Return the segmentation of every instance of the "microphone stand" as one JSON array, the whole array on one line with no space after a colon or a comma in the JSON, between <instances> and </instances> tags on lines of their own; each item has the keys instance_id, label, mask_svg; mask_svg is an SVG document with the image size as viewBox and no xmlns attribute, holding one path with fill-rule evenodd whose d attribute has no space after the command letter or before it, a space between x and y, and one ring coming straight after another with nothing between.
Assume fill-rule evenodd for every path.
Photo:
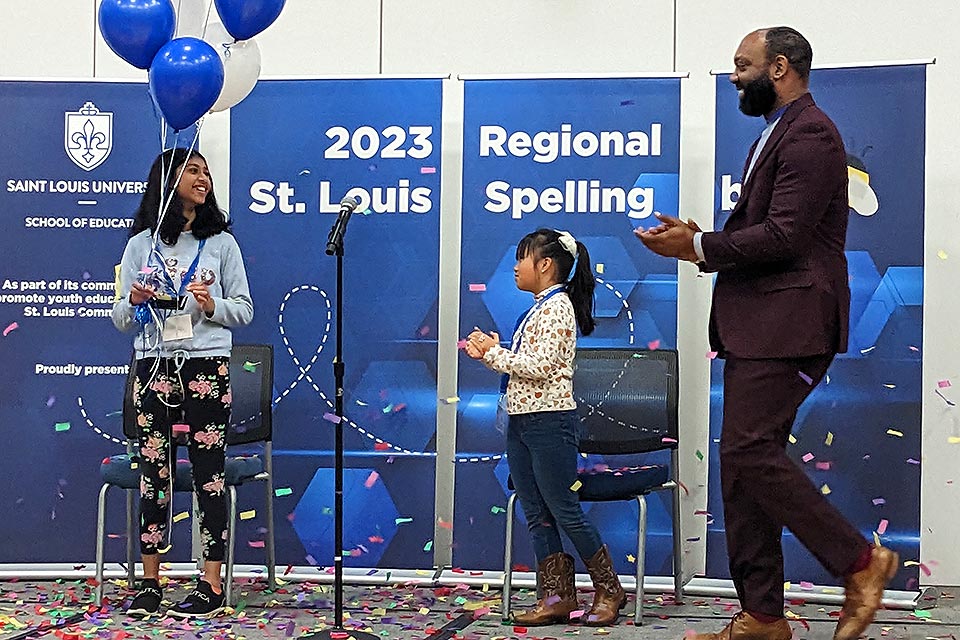
<instances>
[{"instance_id":1,"label":"microphone stand","mask_svg":"<svg viewBox=\"0 0 960 640\"><path fill-rule=\"evenodd\" d=\"M342 331L343 327L343 276L344 236L350 216L356 205L348 206L343 207L329 235L326 250L326 255L336 255L337 263L336 288L336 318L335 322L336 340L336 351L333 366L336 392L335 397L335 413L338 418L335 428L335 496L334 519L335 526L334 561L335 622L333 627L299 637L311 640L381 640L377 635L365 632L345 629L343 623L343 467L344 460L343 443L343 420L344 416L343 393L345 367L343 357Z\"/></svg>"}]
</instances>

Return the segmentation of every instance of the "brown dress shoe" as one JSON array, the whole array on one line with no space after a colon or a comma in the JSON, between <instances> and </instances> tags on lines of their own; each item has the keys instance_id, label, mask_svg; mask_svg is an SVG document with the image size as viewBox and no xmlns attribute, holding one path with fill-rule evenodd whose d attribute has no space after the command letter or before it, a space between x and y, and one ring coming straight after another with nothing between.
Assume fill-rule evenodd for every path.
<instances>
[{"instance_id":1,"label":"brown dress shoe","mask_svg":"<svg viewBox=\"0 0 960 640\"><path fill-rule=\"evenodd\" d=\"M880 607L883 591L898 569L899 559L898 554L884 547L874 547L871 552L871 560L866 568L847 577L845 583L845 598L837 628L833 636L834 640L852 640L859 637L873 621L876 610Z\"/></svg>"},{"instance_id":2,"label":"brown dress shoe","mask_svg":"<svg viewBox=\"0 0 960 640\"><path fill-rule=\"evenodd\" d=\"M619 616L619 612L627 604L627 597L612 566L612 561L607 546L603 545L590 559L585 562L593 583L595 593L592 607L582 619L583 623L589 626L603 626L614 624Z\"/></svg>"},{"instance_id":3,"label":"brown dress shoe","mask_svg":"<svg viewBox=\"0 0 960 640\"><path fill-rule=\"evenodd\" d=\"M573 557L560 551L545 558L538 567L538 582L543 596L532 610L514 615L514 622L519 625L528 626L540 626L554 624L563 624L569 622L569 614L578 608L576 596L574 562Z\"/></svg>"},{"instance_id":4,"label":"brown dress shoe","mask_svg":"<svg viewBox=\"0 0 960 640\"><path fill-rule=\"evenodd\" d=\"M746 612L741 612L736 614L728 625L718 633L698 634L684 640L792 640L792 630L784 618L771 623L765 623L761 622Z\"/></svg>"}]
</instances>

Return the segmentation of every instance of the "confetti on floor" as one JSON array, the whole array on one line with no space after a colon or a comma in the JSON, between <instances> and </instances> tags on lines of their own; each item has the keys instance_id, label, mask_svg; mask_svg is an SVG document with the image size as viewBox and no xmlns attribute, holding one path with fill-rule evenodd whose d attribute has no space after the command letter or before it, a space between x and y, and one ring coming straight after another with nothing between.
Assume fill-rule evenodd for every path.
<instances>
[{"instance_id":1,"label":"confetti on floor","mask_svg":"<svg viewBox=\"0 0 960 640\"><path fill-rule=\"evenodd\" d=\"M281 578L275 591L268 591L265 577L235 580L237 604L223 616L209 620L184 621L162 616L140 621L123 614L135 592L122 580L107 580L104 601L97 607L92 602L96 583L91 578L50 582L0 582L0 635L55 640L153 640L163 638L178 640L273 640L296 637L331 628L334 621L332 585ZM570 624L536 628L501 623L502 594L495 586L431 583L433 571L425 571L419 582L392 583L390 571L374 568L368 575L384 578L383 585L361 587L348 584L344 590L344 640L350 639L351 631L362 631L390 640L430 640L437 638L464 640L543 640L547 638L604 636L616 640L646 640L684 637L686 632L718 632L739 608L732 600L688 595L684 604L677 605L670 594L648 593L644 600L644 626L632 625L633 593L618 624L596 629L582 626L572 619ZM869 636L892 640L932 637L948 638L960 620L960 607L948 592L933 610L881 610ZM832 637L838 608L789 600L785 613L797 637L812 640ZM192 590L192 580L163 580L164 609L182 600ZM531 589L514 589L511 598L512 611L523 611L535 604L536 596ZM802 580L792 583L808 594L822 589ZM591 592L581 589L578 594L581 605L589 605ZM328 568L317 566L317 575L330 573ZM906 561L905 566L921 566L915 561Z\"/></svg>"}]
</instances>

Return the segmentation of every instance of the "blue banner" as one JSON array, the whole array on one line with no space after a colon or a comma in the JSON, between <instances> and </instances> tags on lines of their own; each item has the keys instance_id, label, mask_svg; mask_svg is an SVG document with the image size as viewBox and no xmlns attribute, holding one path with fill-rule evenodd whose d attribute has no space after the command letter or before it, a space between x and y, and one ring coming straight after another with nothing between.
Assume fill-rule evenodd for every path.
<instances>
[{"instance_id":1,"label":"blue banner","mask_svg":"<svg viewBox=\"0 0 960 640\"><path fill-rule=\"evenodd\" d=\"M231 113L231 198L235 234L244 254L256 311L252 326L237 334L247 341L273 343L276 368L274 452L278 487L291 488L290 495L278 498L278 563L333 565L333 513L334 379L336 258L324 252L343 197L357 198L361 203L350 221L344 242L343 323L346 470L345 477L344 549L346 566L432 567L433 505L435 467L437 326L442 82L438 80L370 80L263 81ZM261 552L248 553L244 560L261 561ZM250 536L263 522L247 521Z\"/></svg>"},{"instance_id":2,"label":"blue banner","mask_svg":"<svg viewBox=\"0 0 960 640\"><path fill-rule=\"evenodd\" d=\"M476 326L509 337L519 314L531 305L530 295L516 289L512 272L518 240L540 226L568 230L587 247L596 272L596 333L578 341L579 346L635 346L639 348L674 348L676 344L676 262L653 255L632 235L632 228L655 225L654 211L676 216L678 209L680 79L674 78L638 79L474 80L465 82L460 335L465 336ZM498 377L464 356L459 367L458 449L455 564L488 570L502 567L504 517L507 465L502 455L505 439L494 427ZM617 569L628 574L634 570L630 560L636 553L636 508L617 503L584 505L611 549ZM670 530L669 495L650 503L649 573L670 574ZM519 534L515 542L517 564L534 566L528 536ZM583 463L623 466L622 461L597 459Z\"/></svg>"},{"instance_id":3,"label":"blue banner","mask_svg":"<svg viewBox=\"0 0 960 640\"><path fill-rule=\"evenodd\" d=\"M4 430L4 445L0 450L0 483L4 486L0 535L4 540L0 562L73 562L94 557L96 498L101 482L98 470L102 458L125 451L120 412L132 338L115 330L109 317L114 297L114 265L118 265L151 163L160 150L159 123L144 83L0 81L0 161L3 250L0 254L0 358L5 382L0 388L0 422ZM121 560L125 550L122 501L118 500L109 509L107 558Z\"/></svg>"},{"instance_id":4,"label":"blue banner","mask_svg":"<svg viewBox=\"0 0 960 640\"><path fill-rule=\"evenodd\" d=\"M925 65L815 70L811 75L811 91L818 105L834 120L847 146L850 216L846 247L851 287L850 346L831 366L828 375L799 410L788 451L829 498L866 536L898 551L903 559L918 559L920 515L922 308L924 214ZM737 91L724 76L716 79L716 229L724 224L737 199L746 154L763 127L763 119L744 117L738 110ZM835 582L789 532L784 533L784 554L788 578L826 584ZM719 490L710 491L710 511L714 521L708 528L708 576L728 576L722 505ZM722 361L715 361L712 368L711 407L712 449L710 487L719 487L718 442L722 411ZM917 587L917 568L901 568L892 585L899 588Z\"/></svg>"}]
</instances>

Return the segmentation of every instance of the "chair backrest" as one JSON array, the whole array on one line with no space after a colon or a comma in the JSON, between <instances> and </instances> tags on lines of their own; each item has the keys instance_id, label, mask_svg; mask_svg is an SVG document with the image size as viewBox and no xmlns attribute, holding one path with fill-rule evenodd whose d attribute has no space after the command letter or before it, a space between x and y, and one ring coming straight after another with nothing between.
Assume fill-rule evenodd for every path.
<instances>
[{"instance_id":1,"label":"chair backrest","mask_svg":"<svg viewBox=\"0 0 960 640\"><path fill-rule=\"evenodd\" d=\"M577 350L573 384L580 417L580 452L597 454L634 454L678 447L678 400L679 392L678 359L676 350L642 350L611 348L595 348Z\"/></svg>"},{"instance_id":2,"label":"chair backrest","mask_svg":"<svg viewBox=\"0 0 960 640\"><path fill-rule=\"evenodd\" d=\"M273 345L263 344L241 345L235 344L232 349L230 363L230 382L232 397L232 415L226 438L227 445L238 445L272 440L273 364Z\"/></svg>"},{"instance_id":3,"label":"chair backrest","mask_svg":"<svg viewBox=\"0 0 960 640\"><path fill-rule=\"evenodd\" d=\"M236 344L232 348L230 362L230 382L232 398L232 415L226 438L227 445L237 445L272 440L273 345L244 345ZM138 434L133 395L133 388L136 375L136 360L132 358L126 383L123 404L123 428L125 436L132 441L136 441Z\"/></svg>"}]
</instances>

